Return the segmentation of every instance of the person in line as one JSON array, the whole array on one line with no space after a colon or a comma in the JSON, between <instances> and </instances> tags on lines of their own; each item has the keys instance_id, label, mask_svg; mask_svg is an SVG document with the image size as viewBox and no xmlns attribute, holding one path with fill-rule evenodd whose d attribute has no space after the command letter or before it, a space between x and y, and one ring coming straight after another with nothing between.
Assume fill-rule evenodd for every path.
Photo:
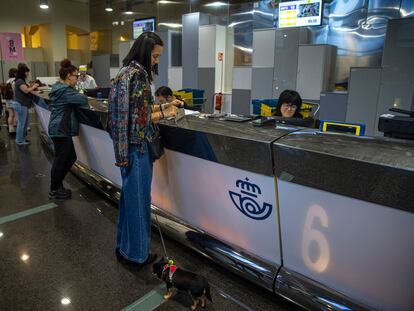
<instances>
[{"instance_id":1,"label":"person in line","mask_svg":"<svg viewBox=\"0 0 414 311\"><path fill-rule=\"evenodd\" d=\"M300 111L302 104L302 100L298 92L291 90L284 90L280 95L276 109L275 116L280 116L286 118L295 118L304 119Z\"/></svg>"},{"instance_id":2,"label":"person in line","mask_svg":"<svg viewBox=\"0 0 414 311\"><path fill-rule=\"evenodd\" d=\"M30 70L26 64L20 63L18 66L16 75L15 84L14 90L15 102L13 106L18 116L18 122L16 134L16 145L26 145L30 143L26 138L29 124L29 109L33 104L33 94L39 85L35 83L31 86L25 81L27 81Z\"/></svg>"},{"instance_id":3,"label":"person in line","mask_svg":"<svg viewBox=\"0 0 414 311\"><path fill-rule=\"evenodd\" d=\"M125 264L141 267L154 261L158 255L150 253L151 211L151 185L153 170L153 166L148 149L148 142L152 139L154 131L152 123L161 119L177 115L178 108L171 106L161 112L161 105L153 106L153 98L151 90L151 83L158 70L157 66L160 56L163 51L163 43L159 36L152 32L145 32L137 38L123 62L123 66L112 84L109 99L108 127L113 143L116 161L115 165L120 167L122 180L122 185L117 228L116 253L118 260Z\"/></svg>"},{"instance_id":4,"label":"person in line","mask_svg":"<svg viewBox=\"0 0 414 311\"><path fill-rule=\"evenodd\" d=\"M17 72L17 68L10 68L8 75L9 79L6 82L2 90L3 100L5 104L8 114L7 122L8 130L9 134L13 134L16 133L16 129L18 121L18 116L15 110L13 102L14 102L14 93L15 81Z\"/></svg>"},{"instance_id":5,"label":"person in line","mask_svg":"<svg viewBox=\"0 0 414 311\"><path fill-rule=\"evenodd\" d=\"M177 107L185 107L184 103L185 102L180 99L176 98L176 96L174 96L172 91L169 87L165 86L160 86L155 92L155 97L157 100L159 105L164 105L163 107L167 108L169 105L173 105Z\"/></svg>"},{"instance_id":6,"label":"person in line","mask_svg":"<svg viewBox=\"0 0 414 311\"><path fill-rule=\"evenodd\" d=\"M49 196L50 199L69 199L71 196L71 190L64 188L63 181L72 166L76 161L77 158L72 138L74 136L78 136L79 132L79 123L76 114L76 109L89 109L87 96L79 93L75 89L78 77L78 72L77 67L73 66L68 58L61 61L59 73L60 81L54 84L49 95L51 102L51 114L48 129L49 134L54 144L55 156L51 171L51 180Z\"/></svg>"},{"instance_id":7,"label":"person in line","mask_svg":"<svg viewBox=\"0 0 414 311\"><path fill-rule=\"evenodd\" d=\"M95 80L92 76L87 73L85 66L81 66L79 70L79 78L77 84L80 89L84 90L88 89L92 89L97 88L97 85Z\"/></svg>"}]
</instances>

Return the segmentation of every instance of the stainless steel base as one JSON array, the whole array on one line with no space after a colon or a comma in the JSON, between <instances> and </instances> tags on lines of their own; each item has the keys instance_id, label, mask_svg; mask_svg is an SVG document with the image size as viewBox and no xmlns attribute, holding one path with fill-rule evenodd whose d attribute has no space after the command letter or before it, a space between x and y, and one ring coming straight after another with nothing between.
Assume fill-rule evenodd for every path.
<instances>
[{"instance_id":1,"label":"stainless steel base","mask_svg":"<svg viewBox=\"0 0 414 311\"><path fill-rule=\"evenodd\" d=\"M352 300L338 292L328 288L323 285L295 272L294 272L282 267L277 274L275 285L275 292L279 295L304 308L310 310L325 310L329 311L336 310L340 311L363 310L370 310L370 308Z\"/></svg>"}]
</instances>

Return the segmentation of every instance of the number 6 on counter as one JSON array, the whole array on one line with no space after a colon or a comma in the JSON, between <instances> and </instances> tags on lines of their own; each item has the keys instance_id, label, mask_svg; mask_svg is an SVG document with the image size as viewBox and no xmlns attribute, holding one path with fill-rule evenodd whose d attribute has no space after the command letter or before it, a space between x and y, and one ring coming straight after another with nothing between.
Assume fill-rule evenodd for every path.
<instances>
[{"instance_id":1,"label":"number 6 on counter","mask_svg":"<svg viewBox=\"0 0 414 311\"><path fill-rule=\"evenodd\" d=\"M329 264L330 260L330 252L329 245L328 241L321 231L313 227L319 223L325 228L328 228L328 217L325 211L321 206L317 205L312 205L309 210L306 217L305 222L302 240L302 257L306 266L310 269L316 272L320 273L324 272ZM312 261L311 254L311 246L312 242L316 243L319 249L319 255L315 260L315 257ZM314 220L319 219L319 222Z\"/></svg>"}]
</instances>

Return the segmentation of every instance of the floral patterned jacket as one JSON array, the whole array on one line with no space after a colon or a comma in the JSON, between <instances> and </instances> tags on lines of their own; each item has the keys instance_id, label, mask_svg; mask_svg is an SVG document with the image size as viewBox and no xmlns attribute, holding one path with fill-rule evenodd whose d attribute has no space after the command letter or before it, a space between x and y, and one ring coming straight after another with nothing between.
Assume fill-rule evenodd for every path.
<instances>
[{"instance_id":1,"label":"floral patterned jacket","mask_svg":"<svg viewBox=\"0 0 414 311\"><path fill-rule=\"evenodd\" d=\"M122 165L127 163L128 159L128 144L135 144L141 145L144 140L150 140L152 131L151 115L153 102L148 74L143 66L133 60L127 67L123 67L117 75L112 84L109 96L108 117L108 127L113 143L116 161L116 165Z\"/></svg>"}]
</instances>

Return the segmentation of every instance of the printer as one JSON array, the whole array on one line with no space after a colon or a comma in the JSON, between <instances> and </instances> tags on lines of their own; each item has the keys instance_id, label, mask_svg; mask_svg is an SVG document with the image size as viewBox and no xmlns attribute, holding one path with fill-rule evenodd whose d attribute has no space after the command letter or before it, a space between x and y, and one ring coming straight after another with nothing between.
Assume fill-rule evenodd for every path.
<instances>
[{"instance_id":1,"label":"printer","mask_svg":"<svg viewBox=\"0 0 414 311\"><path fill-rule=\"evenodd\" d=\"M399 138L404 139L409 139L414 140L414 111L402 110L404 109L391 108L389 111L407 115L405 116L400 116L392 114L384 114L380 116L378 126L378 131L383 132L385 137Z\"/></svg>"}]
</instances>

